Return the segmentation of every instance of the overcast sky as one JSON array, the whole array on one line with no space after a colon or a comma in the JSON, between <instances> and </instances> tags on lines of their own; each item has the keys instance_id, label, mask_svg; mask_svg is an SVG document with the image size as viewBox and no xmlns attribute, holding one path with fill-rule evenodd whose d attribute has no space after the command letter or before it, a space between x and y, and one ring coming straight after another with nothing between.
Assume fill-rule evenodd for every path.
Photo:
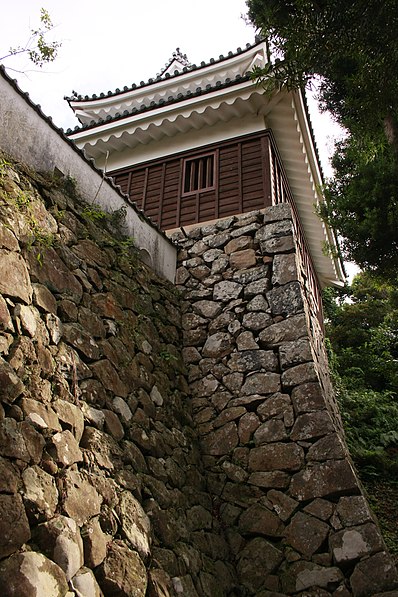
<instances>
[{"instance_id":1,"label":"overcast sky","mask_svg":"<svg viewBox=\"0 0 398 597\"><path fill-rule=\"evenodd\" d=\"M0 58L8 53L8 48L26 44L30 30L38 27L41 6L48 10L54 24L53 37L63 43L55 62L41 69L36 68L24 57L12 57L4 62L9 74L17 80L22 90L27 91L35 102L40 104L44 112L52 117L56 125L65 129L72 128L78 123L64 98L74 90L83 95L111 91L156 76L178 46L193 64L227 53L254 41L255 30L245 22L246 5L244 0L110 0L8 0L2 11L0 27ZM319 118L311 103L315 133L324 169L328 175L327 154L332 146L332 138L336 130L328 117Z\"/></svg>"}]
</instances>

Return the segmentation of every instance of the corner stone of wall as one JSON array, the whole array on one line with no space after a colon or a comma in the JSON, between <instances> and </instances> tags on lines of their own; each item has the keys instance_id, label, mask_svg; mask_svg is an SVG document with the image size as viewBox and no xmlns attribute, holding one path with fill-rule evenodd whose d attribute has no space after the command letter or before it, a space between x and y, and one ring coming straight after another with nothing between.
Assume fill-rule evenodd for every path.
<instances>
[{"instance_id":1,"label":"corner stone of wall","mask_svg":"<svg viewBox=\"0 0 398 597\"><path fill-rule=\"evenodd\" d=\"M176 282L185 299L183 311L183 356L187 366L195 421L199 433L208 486L220 524L227 539L243 594L258 597L291 595L347 597L375 596L398 588L398 577L390 556L386 551L379 529L363 495L345 445L338 408L332 392L322 334L294 235L290 207L285 204L177 232L172 236L180 248Z\"/></svg>"}]
</instances>

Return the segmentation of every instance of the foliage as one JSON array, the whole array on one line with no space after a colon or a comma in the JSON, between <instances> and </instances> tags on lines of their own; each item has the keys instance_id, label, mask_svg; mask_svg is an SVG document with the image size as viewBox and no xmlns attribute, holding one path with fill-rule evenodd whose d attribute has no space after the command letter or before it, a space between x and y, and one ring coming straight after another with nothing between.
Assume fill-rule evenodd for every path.
<instances>
[{"instance_id":1,"label":"foliage","mask_svg":"<svg viewBox=\"0 0 398 597\"><path fill-rule=\"evenodd\" d=\"M46 38L47 34L53 29L53 24L50 15L46 9L40 8L40 25L35 29L31 29L29 38L25 44L9 49L8 53L0 58L0 62L17 55L23 54L27 55L31 62L36 66L42 68L44 65L54 61L62 44L56 41L48 41Z\"/></svg>"},{"instance_id":2,"label":"foliage","mask_svg":"<svg viewBox=\"0 0 398 597\"><path fill-rule=\"evenodd\" d=\"M326 330L329 339L330 353L330 362L334 377L336 392L340 405L350 451L363 477L386 477L398 473L398 297L396 288L391 284L369 273L362 273L355 278L350 288L345 289L342 296L338 297L339 291L327 289L325 295Z\"/></svg>"},{"instance_id":3,"label":"foliage","mask_svg":"<svg viewBox=\"0 0 398 597\"><path fill-rule=\"evenodd\" d=\"M398 39L396 32L398 21L398 3L394 0L370 0L364 4L361 0L248 0L249 17L261 30L271 51L270 61L265 68L253 71L253 76L270 91L283 88L292 89L308 85L316 79L319 84L319 98L323 109L328 110L347 131L347 140L337 146L333 162L335 174L327 189L328 206L322 214L343 238L343 255L364 267L373 269L395 278L398 272L398 183Z\"/></svg>"},{"instance_id":4,"label":"foliage","mask_svg":"<svg viewBox=\"0 0 398 597\"><path fill-rule=\"evenodd\" d=\"M390 146L374 148L374 154L369 156L370 144L361 149L356 138L352 136L345 141L338 144L332 161L336 175L329 183L326 189L326 198L321 215L341 236L342 251L347 259L356 262L361 268L375 270L387 277L395 277L398 271L398 171L396 158Z\"/></svg>"},{"instance_id":5,"label":"foliage","mask_svg":"<svg viewBox=\"0 0 398 597\"><path fill-rule=\"evenodd\" d=\"M331 111L342 125L352 130L358 125L377 130L388 114L396 118L398 83L396 68L398 60L398 40L396 34L398 19L398 6L395 0L369 0L365 3L360 0L248 0L249 18L261 29L276 57L271 69L279 85L290 88L299 87L319 76L321 84L320 96L323 106Z\"/></svg>"}]
</instances>

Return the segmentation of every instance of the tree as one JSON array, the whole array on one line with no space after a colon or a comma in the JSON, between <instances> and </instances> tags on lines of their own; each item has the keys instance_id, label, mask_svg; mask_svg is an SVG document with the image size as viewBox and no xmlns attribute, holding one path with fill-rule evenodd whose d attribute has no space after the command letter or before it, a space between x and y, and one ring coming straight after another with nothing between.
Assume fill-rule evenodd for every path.
<instances>
[{"instance_id":1,"label":"tree","mask_svg":"<svg viewBox=\"0 0 398 597\"><path fill-rule=\"evenodd\" d=\"M396 75L398 62L398 40L396 34L398 23L398 6L395 0L369 0L365 3L361 0L248 0L249 17L262 31L272 48L277 59L273 66L273 72L279 84L290 87L299 87L318 76L321 82L320 97L323 107L331 111L342 125L352 131L358 126L376 131L383 125L388 141L398 143L397 127L398 105L398 80Z\"/></svg>"},{"instance_id":2,"label":"tree","mask_svg":"<svg viewBox=\"0 0 398 597\"><path fill-rule=\"evenodd\" d=\"M9 49L8 53L0 58L0 62L15 56L22 54L26 54L34 65L41 68L46 64L54 61L62 44L56 41L48 41L45 35L53 29L53 25L48 11L41 7L40 12L40 26L36 29L31 29L29 38L24 45Z\"/></svg>"},{"instance_id":3,"label":"tree","mask_svg":"<svg viewBox=\"0 0 398 597\"><path fill-rule=\"evenodd\" d=\"M270 89L303 87L315 79L319 81L319 98L323 109L327 109L348 132L347 140L338 146L333 162L335 175L327 190L329 206L323 214L342 236L345 256L365 267L384 270L394 277L398 271L397 247L398 239L398 40L396 33L398 22L398 3L394 0L352 0L248 0L249 17L262 31L271 50L270 62L265 69L256 69L252 74Z\"/></svg>"},{"instance_id":4,"label":"tree","mask_svg":"<svg viewBox=\"0 0 398 597\"><path fill-rule=\"evenodd\" d=\"M344 290L342 300L338 300L340 292L330 288L325 290L326 331L330 344L330 358L337 396L339 401L350 450L363 476L369 475L388 478L390 472L398 472L398 293L394 286L370 273L362 273L355 277L352 285Z\"/></svg>"}]
</instances>

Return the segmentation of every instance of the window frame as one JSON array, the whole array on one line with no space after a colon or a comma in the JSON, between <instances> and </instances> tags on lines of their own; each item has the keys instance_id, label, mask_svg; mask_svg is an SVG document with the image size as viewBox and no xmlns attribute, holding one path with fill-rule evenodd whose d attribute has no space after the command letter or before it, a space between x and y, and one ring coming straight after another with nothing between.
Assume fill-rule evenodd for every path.
<instances>
[{"instance_id":1,"label":"window frame","mask_svg":"<svg viewBox=\"0 0 398 597\"><path fill-rule=\"evenodd\" d=\"M210 191L214 190L216 188L217 176L217 151L212 151L185 157L183 160L181 194L182 197ZM197 164L198 172L194 177L200 178L200 162L206 158L212 158L212 184L208 186L203 187L198 184L198 188L187 190L185 190L186 185L187 167L191 164ZM208 176L206 176L209 183Z\"/></svg>"}]
</instances>

